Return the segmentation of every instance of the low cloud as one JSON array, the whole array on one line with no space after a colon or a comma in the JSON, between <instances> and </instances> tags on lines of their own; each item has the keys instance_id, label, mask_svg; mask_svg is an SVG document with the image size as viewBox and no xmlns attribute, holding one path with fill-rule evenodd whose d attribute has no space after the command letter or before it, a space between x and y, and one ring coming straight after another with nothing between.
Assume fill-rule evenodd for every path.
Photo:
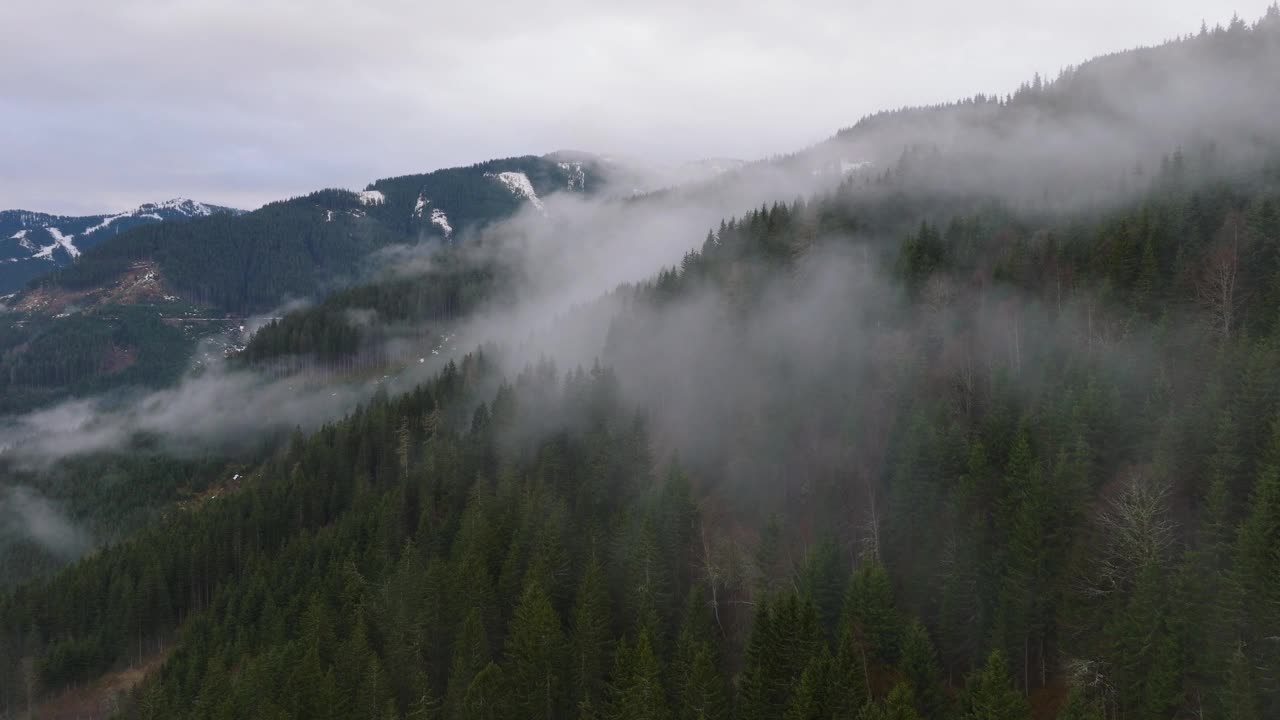
<instances>
[{"instance_id":1,"label":"low cloud","mask_svg":"<svg viewBox=\"0 0 1280 720\"><path fill-rule=\"evenodd\" d=\"M19 486L15 487L0 487L0 535L33 542L50 553L66 558L77 557L91 546L91 537L63 514L56 505L31 488Z\"/></svg>"}]
</instances>

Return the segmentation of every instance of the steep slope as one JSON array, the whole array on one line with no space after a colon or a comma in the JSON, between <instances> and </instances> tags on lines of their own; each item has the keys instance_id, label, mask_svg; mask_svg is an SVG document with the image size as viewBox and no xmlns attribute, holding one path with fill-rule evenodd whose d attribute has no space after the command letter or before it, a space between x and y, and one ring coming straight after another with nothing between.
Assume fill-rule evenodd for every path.
<instances>
[{"instance_id":1,"label":"steep slope","mask_svg":"<svg viewBox=\"0 0 1280 720\"><path fill-rule=\"evenodd\" d=\"M1063 69L1056 79L1036 77L1010 93L980 93L953 103L884 111L868 116L826 141L777 162L800 170L827 171L866 161L879 173L909 163L924 154L939 155L943 162L932 162L931 176L917 175L917 183L958 192L997 192L1019 202L1042 203L1050 196L1060 206L1099 205L1127 197L1159 169L1161 158L1179 147L1186 154L1215 153L1219 171L1227 173L1268 156L1280 143L1272 118L1280 113L1280 95L1273 90L1274 69L1280 66L1280 13L1274 7L1253 25L1239 20L1156 46L1115 53Z\"/></svg>"},{"instance_id":2,"label":"steep slope","mask_svg":"<svg viewBox=\"0 0 1280 720\"><path fill-rule=\"evenodd\" d=\"M41 684L73 687L179 639L166 664L133 695L131 716L224 716L350 714L475 716L479 705L507 718L587 704L627 718L627 695L648 688L645 708L709 704L722 719L801 715L816 694L845 714L869 704L916 708L920 717L962 717L999 699L1008 718L1054 717L1070 684L1077 704L1111 703L1130 714L1169 718L1207 698L1275 710L1275 657L1267 644L1240 645L1274 620L1275 480L1276 317L1259 313L1280 270L1280 175L1246 176L1215 190L1162 175L1125 210L1048 219L975 202L938 227L921 224L900 243L878 231L905 224L896 178L874 199L854 190L736 217L701 251L632 292L613 322L604 367L560 373L544 362L507 376L494 354L476 353L403 398L377 397L346 420L288 444L233 493L220 493L0 605L0 628L33 646ZM1235 222L1249 226L1256 270L1241 277L1240 326L1204 325L1193 275L1230 239ZM1129 555L1131 532L1158 546L1154 556ZM907 201L915 218L937 211L933 196ZM1211 440L1196 440L1202 416L1218 418ZM1210 599L1248 588L1226 612ZM1154 248L1149 267L1131 229ZM18 688L21 658L14 659L8 682Z\"/></svg>"},{"instance_id":3,"label":"steep slope","mask_svg":"<svg viewBox=\"0 0 1280 720\"><path fill-rule=\"evenodd\" d=\"M110 237L139 226L163 221L207 216L215 213L240 214L239 210L179 198L157 203L148 203L118 214L69 217L21 210L0 210L0 296L14 292L34 278L71 263L84 251Z\"/></svg>"},{"instance_id":4,"label":"steep slope","mask_svg":"<svg viewBox=\"0 0 1280 720\"><path fill-rule=\"evenodd\" d=\"M970 185L966 148L910 151L877 176L730 218L675 267L603 299L595 367L560 372L549 362L503 364L500 352L476 352L400 398L379 394L344 420L291 439L230 492L211 494L57 575L0 598L1 689L5 697L58 692L172 649L163 666L120 702L125 717L609 717L822 718L1273 717L1280 713L1280 652L1267 640L1280 622L1280 383L1280 153L1240 162L1215 125L1200 152L1181 154L1172 143L1136 178L1127 155L1083 168L1124 167L1105 187ZM437 313L439 300L404 288L383 296L365 288L330 309L395 308L406 297ZM570 313L540 331L532 355L585 323ZM343 212L380 213L392 194L372 186ZM1026 160L1037 182L1060 170L1034 151ZM1015 160L1021 141L979 155ZM984 108L1022 122L1014 101ZM1110 194L1105 205L1079 201L1094 191ZM418 202L401 192L396 214ZM498 186L528 192L513 177ZM1280 89L1258 85L1264 102Z\"/></svg>"}]
</instances>

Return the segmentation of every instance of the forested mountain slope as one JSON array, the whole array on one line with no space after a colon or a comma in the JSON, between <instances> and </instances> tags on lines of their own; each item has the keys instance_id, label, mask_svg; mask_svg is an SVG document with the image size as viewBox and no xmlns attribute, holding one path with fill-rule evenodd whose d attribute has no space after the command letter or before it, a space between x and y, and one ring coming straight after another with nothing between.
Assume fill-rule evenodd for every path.
<instances>
[{"instance_id":1,"label":"forested mountain slope","mask_svg":"<svg viewBox=\"0 0 1280 720\"><path fill-rule=\"evenodd\" d=\"M71 263L83 251L116 234L142 225L169 220L205 216L216 213L239 214L238 210L178 198L163 202L144 204L132 210L116 214L71 217L19 210L0 211L0 295L11 293L20 289L31 279Z\"/></svg>"},{"instance_id":2,"label":"forested mountain slope","mask_svg":"<svg viewBox=\"0 0 1280 720\"><path fill-rule=\"evenodd\" d=\"M22 260L14 268L39 261L45 269L24 291L6 299L8 327L0 333L0 412L19 412L66 397L128 386L161 386L173 383L189 366L198 341L212 339L226 349L241 342L238 324L247 315L269 311L285 301L319 297L377 272L380 263L370 258L378 250L391 247L443 248L527 207L540 208L542 199L558 193L590 194L602 191L606 169L588 156L538 158L530 156L377 181L361 193L329 189L241 214L185 201L143 206L133 213L91 218L59 218L7 212L0 220L23 224L14 241L46 255ZM79 241L67 251L55 242L41 249L34 244L48 231ZM140 226L151 219L182 212L191 220ZM64 262L53 260L70 251Z\"/></svg>"},{"instance_id":3,"label":"forested mountain slope","mask_svg":"<svg viewBox=\"0 0 1280 720\"><path fill-rule=\"evenodd\" d=\"M15 716L112 671L159 666L136 686L102 699L97 714L141 718L892 718L1269 718L1280 708L1280 286L1280 154L1274 127L1241 145L1219 125L1164 146L1138 173L1133 155L1101 144L1057 185L945 182L973 172L966 146L899 147L894 162L820 194L778 201L722 222L668 268L529 328L530 338L475 350L403 396L377 395L351 414L234 468L237 485L202 494L63 570L0 595L0 712ZM404 277L352 289L274 326L254 363L299 351L342 354L384 336L328 334L355 310L375 309L391 321L428 327L443 317L480 340L502 325L461 297L492 294L495 268L459 254L421 289ZM1184 41L1202 48L1275 48L1279 11L1258 25ZM212 463L159 468L137 492L152 492L169 472L194 487L233 468ZM538 353L565 355L565 338L599 338L574 364L559 367ZM1052 178L1058 167L1030 154L1024 177ZM1280 91L1258 84L1259 104L1238 109L1245 119ZM1025 144L983 149L1011 164ZM1271 51L1239 51L1249 74ZM1110 166L1106 186L1074 184Z\"/></svg>"},{"instance_id":4,"label":"forested mountain slope","mask_svg":"<svg viewBox=\"0 0 1280 720\"><path fill-rule=\"evenodd\" d=\"M1272 10L1255 24L1238 19L1160 45L1115 53L1062 69L1055 79L1036 76L1012 93L986 92L949 104L887 111L868 116L814 149L819 157L833 155L874 162L881 169L895 164L906 147L944 154L947 164L935 166L932 183L978 191L997 191L1012 201L1104 204L1146 185L1139 177L1155 173L1161 156L1180 146L1190 152L1213 142L1223 173L1276 147L1273 118L1280 109L1280 101L1271 90L1274 68L1280 65L1280 14Z\"/></svg>"},{"instance_id":5,"label":"forested mountain slope","mask_svg":"<svg viewBox=\"0 0 1280 720\"><path fill-rule=\"evenodd\" d=\"M304 197L274 203L240 216L214 216L183 223L144 227L115 237L84 253L75 264L39 280L35 287L75 290L96 286L122 274L133 264L144 260L156 263L175 293L185 300L235 314L267 310L290 297L307 297L350 275L372 251L394 244L449 238L510 215L526 203L539 205L541 196L560 191L588 191L600 181L586 171L583 163L566 163L530 156L377 181L363 191L323 190Z\"/></svg>"},{"instance_id":6,"label":"forested mountain slope","mask_svg":"<svg viewBox=\"0 0 1280 720\"><path fill-rule=\"evenodd\" d=\"M1201 706L1266 715L1275 709L1276 660L1264 629L1273 626L1280 510L1275 484L1278 368L1270 294L1280 267L1280 175L1199 187L1174 160L1138 205L1094 216L1027 217L980 200L951 199L966 210L886 246L860 234L899 212L843 193L753 213L729 223L677 270L635 289L604 356L617 368L558 374L551 366L531 367L502 385L493 361L477 355L406 398L383 399L262 465L241 491L209 500L6 600L7 646L36 652L41 685L52 689L177 642L169 662L134 698L138 716L349 716L560 716L585 712L627 718L702 709L710 717L841 717L883 712L904 716L1026 717L1029 711L1160 717ZM1234 257L1241 273L1230 324L1202 287L1222 257ZM709 310L719 329L670 359L667 331ZM706 416L690 415L688 388L718 382L694 401ZM649 410L636 417L631 385L643 387ZM774 324L779 316L809 320L808 328Z\"/></svg>"}]
</instances>

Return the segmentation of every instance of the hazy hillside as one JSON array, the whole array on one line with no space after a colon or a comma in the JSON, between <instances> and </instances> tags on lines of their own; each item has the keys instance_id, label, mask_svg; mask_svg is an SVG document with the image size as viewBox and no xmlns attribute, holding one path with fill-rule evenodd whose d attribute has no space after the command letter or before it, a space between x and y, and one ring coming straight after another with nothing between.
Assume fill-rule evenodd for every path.
<instances>
[{"instance_id":1,"label":"hazy hillside","mask_svg":"<svg viewBox=\"0 0 1280 720\"><path fill-rule=\"evenodd\" d=\"M658 192L630 195L561 154L378 181L359 193L330 189L247 213L141 227L102 243L21 297L49 309L73 296L95 313L46 319L81 328L88 346L115 347L94 317L163 326L202 305L245 316L305 294L316 302L265 321L245 347L148 392L79 398L4 419L0 433L0 572L21 580L0 593L0 717L439 718L1119 720L1196 717L1250 720L1280 716L1280 271L1280 84L1280 7L1262 19L1092 61L1008 95L874 115L820 145ZM9 383L57 381L54 343L35 333L7 341ZM171 298L131 291L150 271ZM67 373L79 373L92 353L66 352Z\"/></svg>"},{"instance_id":2,"label":"hazy hillside","mask_svg":"<svg viewBox=\"0 0 1280 720\"><path fill-rule=\"evenodd\" d=\"M128 386L158 386L174 382L191 366L198 341L209 341L229 350L243 341L239 329L247 315L268 312L289 300L311 299L376 273L381 268L374 251L396 246L443 250L527 206L537 209L544 198L559 193L595 194L605 186L603 171L589 157L570 160L524 157L378 181L363 191L325 190L242 214L184 201L150 205L116 216L65 218L18 212L0 214L0 230L14 226L15 257L7 264L19 276L40 271L25 290L6 299L11 324L0 336L0 412L16 412L65 397ZM47 233L55 233L64 241L37 247ZM190 218L187 222L152 223L158 218Z\"/></svg>"}]
</instances>

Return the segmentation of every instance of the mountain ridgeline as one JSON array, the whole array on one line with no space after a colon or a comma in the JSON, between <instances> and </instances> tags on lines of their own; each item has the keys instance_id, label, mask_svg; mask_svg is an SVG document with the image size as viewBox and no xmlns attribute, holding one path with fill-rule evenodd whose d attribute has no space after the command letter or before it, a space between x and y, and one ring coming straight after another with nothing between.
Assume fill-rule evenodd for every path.
<instances>
[{"instance_id":1,"label":"mountain ridgeline","mask_svg":"<svg viewBox=\"0 0 1280 720\"><path fill-rule=\"evenodd\" d=\"M29 280L71 263L85 250L109 238L136 227L158 222L219 214L237 215L241 211L180 198L158 203L148 203L126 212L109 215L77 216L62 216L19 210L0 211L0 295L20 290Z\"/></svg>"},{"instance_id":2,"label":"mountain ridgeline","mask_svg":"<svg viewBox=\"0 0 1280 720\"><path fill-rule=\"evenodd\" d=\"M387 263L371 259L377 251L398 247L448 247L467 240L488 226L560 192L588 195L603 191L607 169L590 156L569 154L516 158L377 181L364 191L325 190L244 213L182 201L150 205L115 216L64 218L19 212L0 214L0 229L22 226L4 246L17 253L10 264L0 264L0 282L11 267L19 280L36 273L24 290L6 299L13 322L0 333L0 412L18 412L70 396L136 386L155 387L173 384L188 367L199 342L211 339L228 350L239 342L236 319L270 311L288 300L314 298L376 275ZM354 354L357 331L348 325L338 330L346 339L329 341L321 355L334 358L338 349ZM474 288L451 300L453 311L475 299ZM275 344L270 352L299 351L300 339ZM247 357L262 360L270 331ZM41 238L55 232L61 243ZM415 303L438 291L428 289Z\"/></svg>"},{"instance_id":3,"label":"mountain ridgeline","mask_svg":"<svg viewBox=\"0 0 1280 720\"><path fill-rule=\"evenodd\" d=\"M322 190L300 198L273 203L243 215L218 215L177 223L162 223L121 234L83 253L74 264L33 281L31 287L73 291L99 286L123 274L137 262L153 262L173 293L188 301L236 315L269 310L289 298L310 297L326 288L357 279L353 274L373 252L391 245L445 239L473 232L555 192L591 192L600 186L599 176L590 164L529 156L377 181L363 191Z\"/></svg>"},{"instance_id":4,"label":"mountain ridgeline","mask_svg":"<svg viewBox=\"0 0 1280 720\"><path fill-rule=\"evenodd\" d=\"M556 190L600 192L562 158L522 159L375 183L361 193L326 191L247 214L140 228L102 245L44 282L65 289L109 275L111 263L154 262L183 297L242 312L272 306L295 288L324 286L379 249L417 239L474 236L413 258L428 261L364 279L264 326L232 364L237 374L280 372L291 393L338 394L333 374L292 373L313 363L355 371L454 331L481 347L402 362L436 371L407 393L375 392L341 418L235 450L168 444L158 423L119 447L37 463L15 446L0 464L5 508L32 508L0 557L5 571L28 579L0 593L0 717L501 719L718 720L1103 720L1280 717L1280 129L1256 112L1280 102L1280 86L1258 82L1280 51L1280 8L1261 19L1098 60L1008 97L875 116L830 141L845 149L865 146L873 164L816 193L787 193L687 238L683 256L589 301L551 307L540 291L600 268L551 247L510 249L485 235L486 217L541 224L541 198ZM1198 114L1152 126L1150 144L1119 149L1154 97L1186 92L1160 84L1131 107L1113 89L1195 67L1195 88L1243 76L1255 97L1201 122ZM733 171L706 193L818 158L828 147ZM199 271L205 238L243 266ZM62 414L27 421L59 440ZM539 277L538 250L571 271ZM112 418L155 413L161 394ZM552 307L536 324L523 322L528 308ZM648 240L648 225L616 251ZM325 257L291 269L285 257Z\"/></svg>"}]
</instances>

